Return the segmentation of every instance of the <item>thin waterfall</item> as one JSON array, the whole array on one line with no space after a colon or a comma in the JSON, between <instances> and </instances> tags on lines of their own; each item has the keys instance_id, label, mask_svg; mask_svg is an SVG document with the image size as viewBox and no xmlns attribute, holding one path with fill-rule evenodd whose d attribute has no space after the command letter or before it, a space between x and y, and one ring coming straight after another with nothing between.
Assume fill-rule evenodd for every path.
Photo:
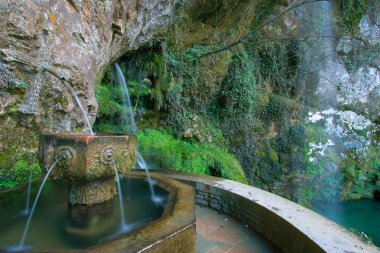
<instances>
[{"instance_id":1,"label":"thin waterfall","mask_svg":"<svg viewBox=\"0 0 380 253\"><path fill-rule=\"evenodd\" d=\"M67 81L63 80L63 81L65 85L70 91L74 97L82 113L87 125L92 136L94 136L94 132L93 131L88 117L77 95L73 89Z\"/></svg>"},{"instance_id":2,"label":"thin waterfall","mask_svg":"<svg viewBox=\"0 0 380 253\"><path fill-rule=\"evenodd\" d=\"M19 244L17 248L17 250L22 250L24 247L24 243L29 229L30 223L34 213L37 203L43 188L45 183L48 178L48 177L54 168L55 166L59 161L59 159L55 161L49 169L43 180L35 199L29 215L27 221L22 237Z\"/></svg>"},{"instance_id":3,"label":"thin waterfall","mask_svg":"<svg viewBox=\"0 0 380 253\"><path fill-rule=\"evenodd\" d=\"M122 231L126 231L129 230L129 226L126 224L124 208L123 201L122 192L121 190L120 179L117 168L116 161L115 163L114 161L113 166L115 172L117 185L118 189L119 205L120 210L121 226L120 226Z\"/></svg>"},{"instance_id":4,"label":"thin waterfall","mask_svg":"<svg viewBox=\"0 0 380 253\"><path fill-rule=\"evenodd\" d=\"M320 78L316 94L318 98L321 108L328 108L335 107L336 103L337 93L335 84L337 80L336 71L337 63L336 65L337 59L336 46L333 15L333 7L331 2L325 1L321 1L315 5L321 9L314 12L322 13L320 24L321 31L317 30L317 35L322 37L318 41L320 48L317 54L321 55L320 60L321 64L320 68L319 77Z\"/></svg>"},{"instance_id":5,"label":"thin waterfall","mask_svg":"<svg viewBox=\"0 0 380 253\"><path fill-rule=\"evenodd\" d=\"M121 89L122 93L122 100L124 108L126 108L128 111L129 117L129 121L127 121L131 123L131 128L132 133L136 133L137 131L137 126L136 126L134 117L133 108L131 104L130 98L128 90L124 76L120 66L118 63L116 63L114 64L117 72L117 75Z\"/></svg>"},{"instance_id":6,"label":"thin waterfall","mask_svg":"<svg viewBox=\"0 0 380 253\"><path fill-rule=\"evenodd\" d=\"M129 122L131 123L132 127L132 133L138 132L137 131L137 127L135 123L134 115L128 90L124 76L120 66L118 63L115 63L115 67L116 69L119 82L122 92L122 99L124 107L128 109L129 115ZM144 169L146 173L151 194L151 198L154 203L159 204L162 202L162 199L156 195L154 189L153 184L154 184L150 176L148 167L147 166L144 159L143 158L139 152L137 152L137 162L141 169Z\"/></svg>"},{"instance_id":7,"label":"thin waterfall","mask_svg":"<svg viewBox=\"0 0 380 253\"><path fill-rule=\"evenodd\" d=\"M306 180L294 181L294 191L295 196L299 196L304 197L303 188L310 187L309 183L314 182L312 187L319 188L324 187L326 191L338 193L339 189L333 183L329 184L326 182L339 181L338 170L340 150L340 140L330 129L335 129L334 114L336 110L338 93L337 86L343 66L340 62L336 50L336 26L334 18L334 3L330 1L309 2L300 8L300 35L304 36L308 39L300 40L299 45L300 51L298 52L299 62L297 71L300 99L299 103L303 105L305 109L300 111L305 123L313 129L317 129L326 138L322 140L309 135L307 141L307 162L320 169L324 174L315 177L311 176ZM296 163L292 166L299 166Z\"/></svg>"},{"instance_id":8,"label":"thin waterfall","mask_svg":"<svg viewBox=\"0 0 380 253\"><path fill-rule=\"evenodd\" d=\"M302 7L303 12L301 20L301 33L309 37L306 43L301 43L301 50L299 55L301 63L299 71L302 84L300 90L303 90L301 99L306 106L310 106L320 110L325 110L331 108L336 107L337 94L336 83L339 78L337 75L339 69L342 67L337 60L335 26L333 16L333 3L329 1L320 1L316 2L311 2Z\"/></svg>"},{"instance_id":9,"label":"thin waterfall","mask_svg":"<svg viewBox=\"0 0 380 253\"><path fill-rule=\"evenodd\" d=\"M137 152L137 162L140 168L145 170L148 180L148 182L151 194L151 198L154 203L159 204L162 202L162 198L158 197L155 192L154 187L154 183L150 176L149 170L147 166L145 161L139 152Z\"/></svg>"},{"instance_id":10,"label":"thin waterfall","mask_svg":"<svg viewBox=\"0 0 380 253\"><path fill-rule=\"evenodd\" d=\"M26 215L29 214L30 209L29 204L30 206L30 200L31 186L32 182L33 172L34 171L30 170L28 186L27 197L25 209L23 213L24 214Z\"/></svg>"},{"instance_id":11,"label":"thin waterfall","mask_svg":"<svg viewBox=\"0 0 380 253\"><path fill-rule=\"evenodd\" d=\"M57 78L64 82L65 85L69 90L74 97L81 111L86 123L91 135L94 136L94 133L91 126L89 119L85 110L76 93L69 83L62 77L60 76L49 68L49 67L45 65L41 65L43 70L48 72Z\"/></svg>"}]
</instances>

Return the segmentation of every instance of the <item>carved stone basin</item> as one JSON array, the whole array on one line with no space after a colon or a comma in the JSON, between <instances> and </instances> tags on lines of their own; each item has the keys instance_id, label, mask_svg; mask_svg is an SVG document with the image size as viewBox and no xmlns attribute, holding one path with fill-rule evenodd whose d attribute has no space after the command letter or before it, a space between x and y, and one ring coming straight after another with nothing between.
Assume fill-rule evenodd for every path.
<instances>
[{"instance_id":1,"label":"carved stone basin","mask_svg":"<svg viewBox=\"0 0 380 253\"><path fill-rule=\"evenodd\" d=\"M50 174L52 178L65 177L70 180L70 185L69 202L72 204L90 204L103 202L110 199L116 194L115 175L114 166L116 166L120 174L124 174L128 172L136 162L136 135L116 135L98 134L93 136L80 133L45 133L40 136L39 156L41 167L48 171L51 166L58 161L54 169Z\"/></svg>"}]
</instances>

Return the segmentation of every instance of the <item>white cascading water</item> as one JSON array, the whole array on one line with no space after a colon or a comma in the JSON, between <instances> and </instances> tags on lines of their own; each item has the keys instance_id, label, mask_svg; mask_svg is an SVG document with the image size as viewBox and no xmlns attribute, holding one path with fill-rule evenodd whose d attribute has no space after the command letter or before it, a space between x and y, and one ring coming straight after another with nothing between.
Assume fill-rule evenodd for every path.
<instances>
[{"instance_id":1,"label":"white cascading water","mask_svg":"<svg viewBox=\"0 0 380 253\"><path fill-rule=\"evenodd\" d=\"M307 111L306 120L306 124L314 126L323 131L323 135L327 137L324 141L311 140L308 144L308 161L318 168L322 168L323 172L319 179L321 182L334 181L338 181L338 163L329 157L339 157L340 151L340 140L330 129L335 127L334 122L333 114L336 110L338 93L337 88L337 84L340 78L339 74L344 67L340 64L336 49L337 45L336 40L337 35L335 26L333 5L332 1L312 1L301 8L300 22L301 24L300 33L305 39L300 41L300 49L298 56L300 60L298 72L300 96L300 102ZM338 192L338 188L331 183L331 192ZM306 181L300 181L300 190L305 186ZM324 118L325 123L320 124L319 120ZM322 117L323 112L330 115Z\"/></svg>"},{"instance_id":2,"label":"white cascading water","mask_svg":"<svg viewBox=\"0 0 380 253\"><path fill-rule=\"evenodd\" d=\"M49 169L44 178L39 189L28 217L27 221L22 237L18 246L8 248L9 251L17 251L19 252L27 249L24 245L25 241L29 228L31 220L33 215L39 198L43 188L50 174L54 168L55 166L59 161L59 159L55 161Z\"/></svg>"},{"instance_id":3,"label":"white cascading water","mask_svg":"<svg viewBox=\"0 0 380 253\"><path fill-rule=\"evenodd\" d=\"M126 125L129 121L131 125L131 129L132 133L136 133L137 131L137 126L136 126L134 117L133 108L131 104L131 102L127 86L126 81L120 66L118 63L115 63L115 67L117 72L117 75L121 89L122 93L122 100L124 108L126 108L128 111L129 118L127 119L126 123Z\"/></svg>"},{"instance_id":4,"label":"white cascading water","mask_svg":"<svg viewBox=\"0 0 380 253\"><path fill-rule=\"evenodd\" d=\"M134 115L128 90L124 76L120 66L118 63L115 63L115 67L117 72L117 75L122 92L122 97L123 105L128 111L129 119L128 123L129 121L131 123L132 133L138 132L137 131L137 127L135 123ZM162 202L162 199L155 194L154 187L154 183L151 178L149 172L149 170L143 157L137 151L137 162L139 166L141 169L145 170L147 177L150 190L151 194L151 198L154 203L159 204Z\"/></svg>"},{"instance_id":5,"label":"white cascading water","mask_svg":"<svg viewBox=\"0 0 380 253\"><path fill-rule=\"evenodd\" d=\"M299 56L301 60L299 75L301 79L302 86L304 89L301 100L304 100L305 105L314 107L317 109L324 110L335 107L337 96L336 83L339 77L336 74L341 66L338 62L336 50L336 36L334 27L333 10L333 3L329 1L320 1L316 2L311 2L303 6L301 18L301 33L306 39L301 48Z\"/></svg>"},{"instance_id":6,"label":"white cascading water","mask_svg":"<svg viewBox=\"0 0 380 253\"><path fill-rule=\"evenodd\" d=\"M148 182L151 194L151 198L154 203L157 204L157 205L162 203L163 199L156 195L154 188L154 186L155 182L151 179L148 167L147 166L145 161L139 152L137 152L137 162L140 168L141 169L145 170L146 174L147 174Z\"/></svg>"},{"instance_id":7,"label":"white cascading water","mask_svg":"<svg viewBox=\"0 0 380 253\"><path fill-rule=\"evenodd\" d=\"M30 200L31 188L33 175L33 171L31 170L30 170L28 186L27 197L25 209L23 212L24 215L28 215L30 210Z\"/></svg>"},{"instance_id":8,"label":"white cascading water","mask_svg":"<svg viewBox=\"0 0 380 253\"><path fill-rule=\"evenodd\" d=\"M320 67L319 78L320 78L317 89L316 93L321 107L329 109L329 108L336 107L337 91L335 86L338 79L336 74L338 65L336 63L338 62L337 58L335 33L333 17L333 3L328 1L322 1L315 4L315 8L319 8L319 11L315 10L316 13L321 13L322 17L318 25L320 29L316 29L316 35L321 37L315 42L319 43L319 49L317 54L319 54L321 66Z\"/></svg>"},{"instance_id":9,"label":"white cascading water","mask_svg":"<svg viewBox=\"0 0 380 253\"><path fill-rule=\"evenodd\" d=\"M124 208L123 199L121 188L120 179L117 168L116 162L114 162L113 165L114 171L116 176L116 180L117 184L119 201L120 215L121 223L120 228L121 226L121 232L127 232L131 230L130 226L127 224L126 224Z\"/></svg>"},{"instance_id":10,"label":"white cascading water","mask_svg":"<svg viewBox=\"0 0 380 253\"><path fill-rule=\"evenodd\" d=\"M74 97L82 113L88 127L91 135L94 136L94 132L93 131L88 117L77 95L73 89L67 81L63 81L66 87L67 87Z\"/></svg>"}]
</instances>

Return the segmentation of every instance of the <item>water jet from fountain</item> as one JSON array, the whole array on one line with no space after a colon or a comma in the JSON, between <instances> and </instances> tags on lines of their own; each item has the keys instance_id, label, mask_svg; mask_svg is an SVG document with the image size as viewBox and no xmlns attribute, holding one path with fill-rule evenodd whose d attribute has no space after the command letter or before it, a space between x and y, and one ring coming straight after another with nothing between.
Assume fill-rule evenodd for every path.
<instances>
[{"instance_id":1,"label":"water jet from fountain","mask_svg":"<svg viewBox=\"0 0 380 253\"><path fill-rule=\"evenodd\" d=\"M133 133L137 131L137 127L135 123L134 115L128 90L127 84L120 66L117 62L114 65L116 69L119 82L122 92L122 96L123 106L128 109L129 115L129 122L131 122L132 131ZM153 185L154 185L154 183L151 179L149 172L149 170L144 159L141 155L141 154L137 152L137 162L141 169L144 169L146 173L148 179L148 183L150 188L152 201L157 205L163 204L162 203L162 198L158 197L155 193Z\"/></svg>"},{"instance_id":2,"label":"water jet from fountain","mask_svg":"<svg viewBox=\"0 0 380 253\"><path fill-rule=\"evenodd\" d=\"M137 130L137 126L136 126L134 117L133 108L131 104L131 102L128 90L125 79L123 73L119 64L115 63L115 67L117 72L117 75L121 89L122 93L122 101L125 108L127 108L129 116L129 122L131 123L132 133L135 133Z\"/></svg>"},{"instance_id":3,"label":"water jet from fountain","mask_svg":"<svg viewBox=\"0 0 380 253\"><path fill-rule=\"evenodd\" d=\"M62 81L69 90L75 99L81 111L91 135L94 136L94 132L93 131L88 117L81 102L80 102L79 98L74 90L70 84L62 77L61 77L56 73L46 66L42 66L42 68L43 70L48 72Z\"/></svg>"},{"instance_id":4,"label":"water jet from fountain","mask_svg":"<svg viewBox=\"0 0 380 253\"><path fill-rule=\"evenodd\" d=\"M154 183L151 178L150 175L149 170L147 166L145 161L139 152L137 152L137 162L140 168L144 170L145 170L148 180L148 182L151 194L151 198L153 202L157 205L163 204L162 203L163 199L156 195L154 188Z\"/></svg>"},{"instance_id":5,"label":"water jet from fountain","mask_svg":"<svg viewBox=\"0 0 380 253\"><path fill-rule=\"evenodd\" d=\"M122 192L121 190L120 179L117 168L116 162L113 162L113 166L115 173L116 177L116 181L118 190L119 204L121 220L120 228L122 233L125 232L129 231L131 230L129 225L126 224L125 217L124 209Z\"/></svg>"},{"instance_id":6,"label":"water jet from fountain","mask_svg":"<svg viewBox=\"0 0 380 253\"><path fill-rule=\"evenodd\" d=\"M22 216L27 216L29 214L30 210L30 198L31 190L32 180L33 172L34 171L30 170L29 177L27 193L27 195L25 209L13 216L13 218L16 218Z\"/></svg>"},{"instance_id":7,"label":"water jet from fountain","mask_svg":"<svg viewBox=\"0 0 380 253\"><path fill-rule=\"evenodd\" d=\"M23 214L28 215L30 210L30 201L31 187L33 175L33 171L31 170L30 170L28 186L27 197L25 209L23 213Z\"/></svg>"},{"instance_id":8,"label":"water jet from fountain","mask_svg":"<svg viewBox=\"0 0 380 253\"><path fill-rule=\"evenodd\" d=\"M88 127L91 135L94 136L94 133L91 126L90 122L84 109L77 95L73 89L68 82L64 80L65 81L63 81L65 85L70 91L74 97L78 105L79 106Z\"/></svg>"},{"instance_id":9,"label":"water jet from fountain","mask_svg":"<svg viewBox=\"0 0 380 253\"><path fill-rule=\"evenodd\" d=\"M44 178L39 189L35 199L29 215L27 221L22 237L18 246L12 246L5 249L8 252L19 252L28 251L32 248L28 246L24 246L25 240L29 229L30 223L36 207L39 198L46 181L55 166L60 160L56 160L49 169Z\"/></svg>"}]
</instances>

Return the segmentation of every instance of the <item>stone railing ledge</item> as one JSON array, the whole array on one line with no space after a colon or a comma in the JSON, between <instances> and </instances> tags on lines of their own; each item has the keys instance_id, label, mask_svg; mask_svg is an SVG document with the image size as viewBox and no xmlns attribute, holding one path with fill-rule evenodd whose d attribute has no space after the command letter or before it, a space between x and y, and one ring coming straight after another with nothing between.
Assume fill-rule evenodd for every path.
<instances>
[{"instance_id":1,"label":"stone railing ledge","mask_svg":"<svg viewBox=\"0 0 380 253\"><path fill-rule=\"evenodd\" d=\"M181 173L170 171L160 171L160 173L175 179L185 182L194 186L196 191L196 202L222 211L240 220L244 223L255 229L284 252L294 253L299 252L327 252L340 253L380 252L379 248L364 243L357 236L346 229L311 210L281 197L263 190L254 187L229 180L209 176Z\"/></svg>"}]
</instances>

